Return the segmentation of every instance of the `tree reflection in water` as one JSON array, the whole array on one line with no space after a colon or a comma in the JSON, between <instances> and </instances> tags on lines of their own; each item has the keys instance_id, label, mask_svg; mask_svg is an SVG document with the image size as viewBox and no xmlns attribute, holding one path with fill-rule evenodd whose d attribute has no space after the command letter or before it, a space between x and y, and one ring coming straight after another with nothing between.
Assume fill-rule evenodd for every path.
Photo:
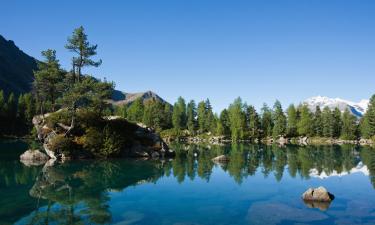
<instances>
[{"instance_id":1,"label":"tree reflection in water","mask_svg":"<svg viewBox=\"0 0 375 225\"><path fill-rule=\"evenodd\" d=\"M21 220L23 223L34 224L109 224L112 219L109 203L111 192L121 191L130 186L135 186L147 182L155 183L158 179L164 176L174 176L178 182L182 183L187 179L194 180L197 176L209 182L214 167L218 166L233 178L234 182L241 183L247 177L259 172L265 177L274 176L277 181L281 181L286 172L292 177L299 177L303 179L310 179L312 169L319 174L338 174L349 171L361 162L367 166L371 182L375 188L375 150L368 148L359 148L347 145L341 146L288 146L283 148L276 146L253 145L237 144L229 146L211 146L174 144L170 147L176 150L176 156L173 160L159 161L124 160L96 161L73 162L44 167L34 179L34 184L29 192L31 196L38 200L39 204L44 203L43 207L37 204L37 210ZM9 174L1 165L0 170L4 182L8 183L11 175L22 178L25 171L19 170L14 174ZM228 163L215 165L211 159L221 154L226 154L231 158ZM317 206L310 206L325 209L329 206L321 205Z\"/></svg>"}]
</instances>

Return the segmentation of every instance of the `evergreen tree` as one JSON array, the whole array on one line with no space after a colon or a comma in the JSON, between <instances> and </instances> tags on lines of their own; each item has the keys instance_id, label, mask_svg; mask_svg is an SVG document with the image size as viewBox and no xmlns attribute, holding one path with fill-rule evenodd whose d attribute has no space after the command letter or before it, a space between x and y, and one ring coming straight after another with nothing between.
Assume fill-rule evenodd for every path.
<instances>
[{"instance_id":1,"label":"evergreen tree","mask_svg":"<svg viewBox=\"0 0 375 225\"><path fill-rule=\"evenodd\" d=\"M332 112L332 133L331 137L337 138L340 137L341 133L342 123L341 116L341 112L338 108L334 108L336 109Z\"/></svg>"},{"instance_id":2,"label":"evergreen tree","mask_svg":"<svg viewBox=\"0 0 375 225\"><path fill-rule=\"evenodd\" d=\"M187 127L190 133L194 135L196 131L197 127L197 120L196 122L197 112L196 105L194 100L192 100L188 103L187 108Z\"/></svg>"},{"instance_id":3,"label":"evergreen tree","mask_svg":"<svg viewBox=\"0 0 375 225\"><path fill-rule=\"evenodd\" d=\"M298 136L297 127L298 118L297 111L294 105L292 104L288 107L287 112L287 136L291 137L295 137Z\"/></svg>"},{"instance_id":4,"label":"evergreen tree","mask_svg":"<svg viewBox=\"0 0 375 225\"><path fill-rule=\"evenodd\" d=\"M87 39L87 36L83 27L81 25L80 27L75 29L73 32L71 37L68 37L68 42L65 46L65 48L77 54L77 56L72 58L73 68L73 74L75 78L74 79L79 82L82 74L81 71L83 67L88 66L92 66L96 67L100 66L102 62L101 60L97 61L96 62L91 59L91 57L96 55L97 45L91 45Z\"/></svg>"},{"instance_id":5,"label":"evergreen tree","mask_svg":"<svg viewBox=\"0 0 375 225\"><path fill-rule=\"evenodd\" d=\"M205 126L204 124L205 130L215 133L216 129L216 122L215 117L213 113L211 104L209 100L210 99L206 99L205 104Z\"/></svg>"},{"instance_id":6,"label":"evergreen tree","mask_svg":"<svg viewBox=\"0 0 375 225\"><path fill-rule=\"evenodd\" d=\"M279 137L277 136L282 136L286 134L286 118L284 113L282 107L281 103L277 100L274 105L273 111L274 111L273 115L273 119L274 123L273 130L272 134L274 138Z\"/></svg>"},{"instance_id":7,"label":"evergreen tree","mask_svg":"<svg viewBox=\"0 0 375 225\"><path fill-rule=\"evenodd\" d=\"M181 130L186 128L186 107L185 100L181 97L179 97L173 108L172 121L174 129Z\"/></svg>"},{"instance_id":8,"label":"evergreen tree","mask_svg":"<svg viewBox=\"0 0 375 225\"><path fill-rule=\"evenodd\" d=\"M45 60L38 63L38 70L34 72L35 80L33 84L34 88L34 92L41 108L39 113L44 114L47 102L51 102L51 110L55 111L56 98L60 97L62 91L64 87L64 83L62 82L64 78L64 74L60 68L59 62L56 58L56 51L49 49L45 51L42 51L42 55Z\"/></svg>"},{"instance_id":9,"label":"evergreen tree","mask_svg":"<svg viewBox=\"0 0 375 225\"><path fill-rule=\"evenodd\" d=\"M346 109L342 116L342 125L341 138L345 140L355 140L357 137L357 131L358 129L357 124L357 120L355 116L351 114L349 110L347 109Z\"/></svg>"},{"instance_id":10,"label":"evergreen tree","mask_svg":"<svg viewBox=\"0 0 375 225\"><path fill-rule=\"evenodd\" d=\"M165 104L164 109L164 119L163 119L165 124L164 125L166 129L168 129L172 128L172 116L173 110L170 104L166 103L168 104Z\"/></svg>"},{"instance_id":11,"label":"evergreen tree","mask_svg":"<svg viewBox=\"0 0 375 225\"><path fill-rule=\"evenodd\" d=\"M151 100L145 103L143 118L143 122L146 126L151 127L157 130L158 131L160 131L166 127L164 119L164 104L159 101L153 100Z\"/></svg>"},{"instance_id":12,"label":"evergreen tree","mask_svg":"<svg viewBox=\"0 0 375 225\"><path fill-rule=\"evenodd\" d=\"M325 106L322 113L322 120L323 126L322 133L324 137L332 137L332 113L329 107Z\"/></svg>"},{"instance_id":13,"label":"evergreen tree","mask_svg":"<svg viewBox=\"0 0 375 225\"><path fill-rule=\"evenodd\" d=\"M370 138L374 137L375 133L375 95L373 95L370 100L367 111L366 112L361 122L361 133L364 138Z\"/></svg>"},{"instance_id":14,"label":"evergreen tree","mask_svg":"<svg viewBox=\"0 0 375 225\"><path fill-rule=\"evenodd\" d=\"M218 132L217 130L218 135L229 136L230 136L230 126L231 128L230 121L228 111L229 110L225 109L221 112L218 122L218 127L217 125Z\"/></svg>"},{"instance_id":15,"label":"evergreen tree","mask_svg":"<svg viewBox=\"0 0 375 225\"><path fill-rule=\"evenodd\" d=\"M251 139L256 139L260 138L260 131L261 129L260 124L260 120L259 116L254 107L250 105L246 107L246 120L248 132Z\"/></svg>"},{"instance_id":16,"label":"evergreen tree","mask_svg":"<svg viewBox=\"0 0 375 225\"><path fill-rule=\"evenodd\" d=\"M300 111L300 118L297 125L298 131L299 134L302 135L307 136L311 136L314 134L313 123L313 118L311 113L307 105L306 106L305 104L301 106Z\"/></svg>"},{"instance_id":17,"label":"evergreen tree","mask_svg":"<svg viewBox=\"0 0 375 225\"><path fill-rule=\"evenodd\" d=\"M263 104L262 111L262 115L261 126L263 131L263 135L264 137L268 137L272 136L273 125L272 112L269 107L265 104Z\"/></svg>"},{"instance_id":18,"label":"evergreen tree","mask_svg":"<svg viewBox=\"0 0 375 225\"><path fill-rule=\"evenodd\" d=\"M143 119L144 110L144 106L142 98L138 98L130 105L127 111L127 116L128 120L135 122L141 122Z\"/></svg>"},{"instance_id":19,"label":"evergreen tree","mask_svg":"<svg viewBox=\"0 0 375 225\"><path fill-rule=\"evenodd\" d=\"M245 114L243 110L243 105L242 101L240 97L239 97L229 106L228 111L230 122L231 128L230 126L232 142L233 141L237 141L243 139L244 135L245 125L246 127L246 121Z\"/></svg>"},{"instance_id":20,"label":"evergreen tree","mask_svg":"<svg viewBox=\"0 0 375 225\"><path fill-rule=\"evenodd\" d=\"M207 131L206 126L206 103L203 101L202 101L198 103L197 114L197 116L199 131L202 133Z\"/></svg>"},{"instance_id":21,"label":"evergreen tree","mask_svg":"<svg viewBox=\"0 0 375 225\"><path fill-rule=\"evenodd\" d=\"M320 106L316 106L316 109L314 115L314 132L316 136L321 137L323 136L323 130L324 124L323 126L322 110L321 112Z\"/></svg>"}]
</instances>

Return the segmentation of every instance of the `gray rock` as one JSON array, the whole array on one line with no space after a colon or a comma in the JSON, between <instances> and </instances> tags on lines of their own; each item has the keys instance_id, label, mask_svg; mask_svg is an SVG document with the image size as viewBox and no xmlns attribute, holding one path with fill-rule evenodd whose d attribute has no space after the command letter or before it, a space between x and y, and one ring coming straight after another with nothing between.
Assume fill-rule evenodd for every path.
<instances>
[{"instance_id":1,"label":"gray rock","mask_svg":"<svg viewBox=\"0 0 375 225\"><path fill-rule=\"evenodd\" d=\"M212 159L212 161L219 163L224 163L229 162L230 159L228 159L230 158L224 155L219 155L221 156L218 156Z\"/></svg>"},{"instance_id":2,"label":"gray rock","mask_svg":"<svg viewBox=\"0 0 375 225\"><path fill-rule=\"evenodd\" d=\"M334 198L334 196L330 193L323 187L318 187L320 188L310 188L304 193L303 193L302 198L304 201L308 201L325 202L331 202Z\"/></svg>"},{"instance_id":3,"label":"gray rock","mask_svg":"<svg viewBox=\"0 0 375 225\"><path fill-rule=\"evenodd\" d=\"M38 150L27 150L27 151L23 153L20 157L20 161L27 166L37 166L45 164L48 161L49 157L45 154L41 152Z\"/></svg>"}]
</instances>

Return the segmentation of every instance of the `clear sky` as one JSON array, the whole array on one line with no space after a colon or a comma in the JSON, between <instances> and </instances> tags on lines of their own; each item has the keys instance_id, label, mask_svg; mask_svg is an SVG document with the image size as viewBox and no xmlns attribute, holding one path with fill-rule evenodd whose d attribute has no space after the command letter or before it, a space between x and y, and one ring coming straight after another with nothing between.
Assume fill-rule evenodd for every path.
<instances>
[{"instance_id":1,"label":"clear sky","mask_svg":"<svg viewBox=\"0 0 375 225\"><path fill-rule=\"evenodd\" d=\"M128 92L152 90L170 102L174 102L178 96L198 101L206 98L210 99L216 112L225 107L238 96L259 108L264 101L270 105L278 98L285 107L290 103L297 103L309 97L319 95L342 98L354 101L370 97L375 91L375 0L337 0L255 1L189 0L80 1L26 1L8 0L1 3L0 24L0 34L14 41L25 52L39 59L41 51L50 48L55 49L63 67L68 69L72 54L64 49L64 44L74 28L83 25L91 42L98 44L98 57L103 60L102 67L83 71L100 78L104 77L115 82L117 89Z\"/></svg>"}]
</instances>

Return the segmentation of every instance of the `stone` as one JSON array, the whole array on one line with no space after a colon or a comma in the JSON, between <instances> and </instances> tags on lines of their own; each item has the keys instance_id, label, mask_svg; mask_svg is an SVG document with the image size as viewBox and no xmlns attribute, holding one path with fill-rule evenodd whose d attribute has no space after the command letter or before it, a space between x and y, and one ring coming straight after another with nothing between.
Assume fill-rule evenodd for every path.
<instances>
[{"instance_id":1,"label":"stone","mask_svg":"<svg viewBox=\"0 0 375 225\"><path fill-rule=\"evenodd\" d=\"M230 159L228 159L230 158L224 155L219 155L221 156L218 156L212 159L212 161L220 163L224 163L229 162Z\"/></svg>"},{"instance_id":2,"label":"stone","mask_svg":"<svg viewBox=\"0 0 375 225\"><path fill-rule=\"evenodd\" d=\"M303 193L302 198L304 201L308 201L325 202L331 202L334 198L334 196L325 189L327 188L321 187L317 188L310 188L304 193Z\"/></svg>"},{"instance_id":3,"label":"stone","mask_svg":"<svg viewBox=\"0 0 375 225\"><path fill-rule=\"evenodd\" d=\"M27 151L23 153L20 157L20 161L27 166L37 166L45 164L48 161L49 157L45 154L41 152L38 150L27 150Z\"/></svg>"}]
</instances>

